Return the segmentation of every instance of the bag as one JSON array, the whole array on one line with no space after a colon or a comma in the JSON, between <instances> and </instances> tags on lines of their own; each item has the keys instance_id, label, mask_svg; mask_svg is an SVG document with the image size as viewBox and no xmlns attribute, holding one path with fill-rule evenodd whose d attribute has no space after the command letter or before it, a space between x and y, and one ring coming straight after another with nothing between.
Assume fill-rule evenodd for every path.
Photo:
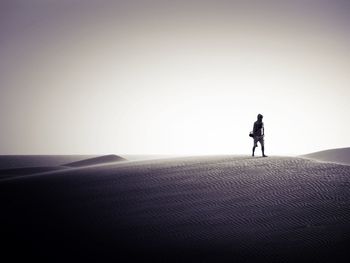
<instances>
[{"instance_id":1,"label":"bag","mask_svg":"<svg viewBox=\"0 0 350 263\"><path fill-rule=\"evenodd\" d=\"M249 137L255 137L253 136L253 132L252 130L249 134Z\"/></svg>"}]
</instances>

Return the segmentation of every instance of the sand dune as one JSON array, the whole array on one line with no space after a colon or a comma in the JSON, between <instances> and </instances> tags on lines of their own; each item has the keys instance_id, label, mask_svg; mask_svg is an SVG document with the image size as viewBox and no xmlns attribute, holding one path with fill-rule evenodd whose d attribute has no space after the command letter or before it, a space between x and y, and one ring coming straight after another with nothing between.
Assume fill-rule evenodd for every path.
<instances>
[{"instance_id":1,"label":"sand dune","mask_svg":"<svg viewBox=\"0 0 350 263\"><path fill-rule=\"evenodd\" d=\"M0 169L15 169L19 168L38 167L52 167L62 165L66 163L75 162L86 159L90 158L97 157L97 155L0 155Z\"/></svg>"},{"instance_id":2,"label":"sand dune","mask_svg":"<svg viewBox=\"0 0 350 263\"><path fill-rule=\"evenodd\" d=\"M75 162L65 164L62 166L77 167L81 167L94 165L98 165L116 162L125 161L126 159L116 155L106 155L102 156L86 159Z\"/></svg>"},{"instance_id":3,"label":"sand dune","mask_svg":"<svg viewBox=\"0 0 350 263\"><path fill-rule=\"evenodd\" d=\"M57 160L55 160L54 156L12 156L15 158L11 160L10 156L4 156L0 157L0 162L2 165L3 169L0 170L0 179L12 179L16 177L20 177L48 172L65 169L80 167L88 167L94 165L101 165L113 163L122 161L126 161L126 159L116 155L105 155L91 158L91 156L58 156ZM68 163L61 163L68 160L79 160L74 162ZM56 164L56 166L42 166L46 163L51 164L51 165ZM3 168L7 166L6 163L8 168ZM39 165L41 166L34 166Z\"/></svg>"},{"instance_id":4,"label":"sand dune","mask_svg":"<svg viewBox=\"0 0 350 263\"><path fill-rule=\"evenodd\" d=\"M162 160L125 162L55 171L0 182L1 236L6 245L3 249L15 259L17 254L12 252L20 251L29 257L48 261L77 260L117 260L124 262L151 260L165 262L303 262L341 262L350 244L350 166L319 162L303 158L283 157L255 158L244 156L208 156Z\"/></svg>"},{"instance_id":5,"label":"sand dune","mask_svg":"<svg viewBox=\"0 0 350 263\"><path fill-rule=\"evenodd\" d=\"M39 167L26 167L22 168L6 169L0 169L0 179L11 178L13 178L17 176L21 176L34 174L58 170L65 169L65 167L59 166L51 167L47 167L41 166Z\"/></svg>"},{"instance_id":6,"label":"sand dune","mask_svg":"<svg viewBox=\"0 0 350 263\"><path fill-rule=\"evenodd\" d=\"M328 162L334 162L336 163L350 165L350 148L340 148L338 149L332 149L313 153L304 155L302 157L318 160Z\"/></svg>"},{"instance_id":7,"label":"sand dune","mask_svg":"<svg viewBox=\"0 0 350 263\"><path fill-rule=\"evenodd\" d=\"M53 171L65 169L72 167L80 167L99 164L104 164L112 162L120 161L125 159L115 155L96 156L96 155L27 155L2 155L0 158L0 180L5 179L24 176Z\"/></svg>"}]
</instances>

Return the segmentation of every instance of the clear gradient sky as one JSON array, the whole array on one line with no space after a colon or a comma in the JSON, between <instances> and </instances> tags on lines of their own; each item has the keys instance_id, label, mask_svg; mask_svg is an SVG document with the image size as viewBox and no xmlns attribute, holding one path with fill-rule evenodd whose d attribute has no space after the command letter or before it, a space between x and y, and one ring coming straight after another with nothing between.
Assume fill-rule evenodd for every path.
<instances>
[{"instance_id":1,"label":"clear gradient sky","mask_svg":"<svg viewBox=\"0 0 350 263\"><path fill-rule=\"evenodd\" d=\"M132 0L115 1L95 0L0 0L0 118L1 122L0 143L0 154L245 154L251 151L252 141L248 136L258 113L264 114L267 154L302 154L325 149L350 146L349 102L350 94L350 1L328 0L255 1L201 0L160 1Z\"/></svg>"}]
</instances>

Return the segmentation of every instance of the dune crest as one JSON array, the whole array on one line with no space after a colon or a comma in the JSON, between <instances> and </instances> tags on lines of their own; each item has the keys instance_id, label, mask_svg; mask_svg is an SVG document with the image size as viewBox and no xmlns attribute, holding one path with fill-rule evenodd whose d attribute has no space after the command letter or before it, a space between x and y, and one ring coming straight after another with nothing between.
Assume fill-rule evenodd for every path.
<instances>
[{"instance_id":1,"label":"dune crest","mask_svg":"<svg viewBox=\"0 0 350 263\"><path fill-rule=\"evenodd\" d=\"M86 159L79 161L65 164L62 166L75 167L79 167L95 165L110 163L122 161L123 161L127 160L119 156L111 154L112 155L106 155L93 158Z\"/></svg>"}]
</instances>

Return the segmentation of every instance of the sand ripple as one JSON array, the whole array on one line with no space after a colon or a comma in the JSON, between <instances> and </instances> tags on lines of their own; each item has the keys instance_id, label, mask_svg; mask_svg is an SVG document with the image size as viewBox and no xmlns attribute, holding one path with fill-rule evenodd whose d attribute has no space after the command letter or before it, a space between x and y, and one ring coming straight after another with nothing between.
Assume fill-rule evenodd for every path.
<instances>
[{"instance_id":1,"label":"sand ripple","mask_svg":"<svg viewBox=\"0 0 350 263\"><path fill-rule=\"evenodd\" d=\"M218 157L180 158L168 160L129 162L95 167L58 171L30 177L11 180L0 183L2 205L6 214L1 220L1 224L14 232L31 234L32 229L42 229L42 223L47 228L42 234L41 240L49 239L53 235L60 236L65 227L56 224L58 219L63 221L73 234L67 234L70 239L77 241L82 233L89 238L93 237L107 243L105 254L116 244L123 244L124 249L137 248L147 251L168 251L197 252L201 255L207 255L203 259L210 260L210 255L243 261L248 260L268 259L272 261L315 259L328 261L329 257L343 253L350 239L350 166L320 162L299 158L280 157L264 158L217 156ZM25 218L26 224L20 223L19 218ZM44 232L51 232L50 237Z\"/></svg>"}]
</instances>

